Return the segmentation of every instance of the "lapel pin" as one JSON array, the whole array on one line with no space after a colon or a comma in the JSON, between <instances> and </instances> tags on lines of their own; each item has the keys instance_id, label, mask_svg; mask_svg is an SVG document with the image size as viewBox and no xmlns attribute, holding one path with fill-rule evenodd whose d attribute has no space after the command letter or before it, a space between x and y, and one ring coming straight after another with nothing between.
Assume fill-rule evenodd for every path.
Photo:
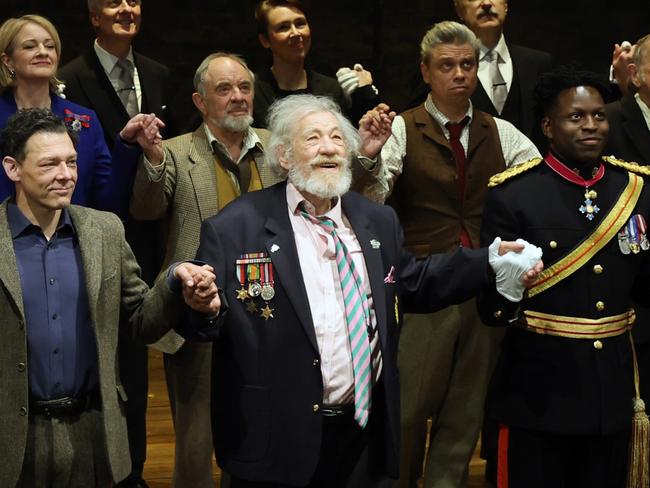
<instances>
[{"instance_id":1,"label":"lapel pin","mask_svg":"<svg viewBox=\"0 0 650 488\"><path fill-rule=\"evenodd\" d=\"M379 249L381 245L380 241L376 240L377 239L373 239L369 241L373 249Z\"/></svg>"},{"instance_id":2,"label":"lapel pin","mask_svg":"<svg viewBox=\"0 0 650 488\"><path fill-rule=\"evenodd\" d=\"M280 248L277 244L273 244L270 249L270 252L274 253L275 252L279 250Z\"/></svg>"}]
</instances>

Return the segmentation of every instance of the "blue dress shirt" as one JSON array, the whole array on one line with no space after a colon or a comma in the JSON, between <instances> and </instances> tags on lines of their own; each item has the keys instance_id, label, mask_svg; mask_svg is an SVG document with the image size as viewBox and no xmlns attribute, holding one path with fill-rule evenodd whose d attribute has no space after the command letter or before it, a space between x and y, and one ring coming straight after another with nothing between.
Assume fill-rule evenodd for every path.
<instances>
[{"instance_id":1,"label":"blue dress shirt","mask_svg":"<svg viewBox=\"0 0 650 488\"><path fill-rule=\"evenodd\" d=\"M51 399L69 396L82 396L98 389L98 359L95 335L90 314L85 278L78 239L68 212L64 209L55 233L48 242L40 228L29 221L15 204L10 202L6 209L21 283L26 323L28 354L28 367L30 394L33 399Z\"/></svg>"}]
</instances>

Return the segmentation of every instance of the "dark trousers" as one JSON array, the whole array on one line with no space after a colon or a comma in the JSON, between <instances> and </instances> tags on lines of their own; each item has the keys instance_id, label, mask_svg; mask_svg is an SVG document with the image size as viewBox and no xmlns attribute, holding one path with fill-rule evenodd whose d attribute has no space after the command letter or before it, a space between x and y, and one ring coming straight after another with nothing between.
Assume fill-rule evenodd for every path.
<instances>
[{"instance_id":1,"label":"dark trousers","mask_svg":"<svg viewBox=\"0 0 650 488\"><path fill-rule=\"evenodd\" d=\"M21 476L16 488L31 488L42 487L53 488L86 487L108 488L112 482L106 450L106 444L101 410L94 408L83 412L78 415L65 418L51 418L39 415L30 415L29 420L27 442Z\"/></svg>"},{"instance_id":2,"label":"dark trousers","mask_svg":"<svg viewBox=\"0 0 650 488\"><path fill-rule=\"evenodd\" d=\"M352 474L366 449L368 436L358 425L354 419L353 413L331 417L323 416L323 433L319 461L313 478L306 488L327 488L357 486L349 483ZM230 483L230 488L284 488L290 486L281 484L252 482L233 477Z\"/></svg>"},{"instance_id":3,"label":"dark trousers","mask_svg":"<svg viewBox=\"0 0 650 488\"><path fill-rule=\"evenodd\" d=\"M620 488L625 486L627 463L627 447L629 439L629 429L610 435L577 435L573 436L545 433L501 426L499 433L497 464L497 488Z\"/></svg>"}]
</instances>

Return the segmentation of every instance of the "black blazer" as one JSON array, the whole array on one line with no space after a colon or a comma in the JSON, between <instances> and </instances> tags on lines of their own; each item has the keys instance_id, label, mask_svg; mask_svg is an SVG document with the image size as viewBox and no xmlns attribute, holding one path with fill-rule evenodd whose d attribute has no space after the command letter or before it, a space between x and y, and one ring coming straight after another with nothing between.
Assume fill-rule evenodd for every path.
<instances>
[{"instance_id":1,"label":"black blazer","mask_svg":"<svg viewBox=\"0 0 650 488\"><path fill-rule=\"evenodd\" d=\"M632 95L612 103L607 104L605 108L610 128L608 143L605 152L607 154L613 154L622 159L645 165L650 163L650 133L640 108Z\"/></svg>"},{"instance_id":2,"label":"black blazer","mask_svg":"<svg viewBox=\"0 0 650 488\"><path fill-rule=\"evenodd\" d=\"M286 186L284 182L263 190L245 194L203 223L197 258L214 266L222 295L229 303L229 308L206 328L205 321L196 320L189 337L214 340L212 366L212 428L217 461L222 468L237 477L253 481L303 486L312 479L320 454L322 419L319 409L323 396L319 351L286 203ZM371 420L368 425L370 437L369 457L372 469L396 478L399 464L399 386L396 362L398 338L403 312L429 312L469 298L488 283L486 250L459 250L453 254L432 256L419 262L402 249L402 231L396 215L390 207L376 204L351 191L342 197L343 211L353 227L363 252L372 291L383 364L380 386L373 389ZM272 260L275 283L275 296L270 302L274 317L266 321L260 315L247 312L245 305L235 297L241 286L236 276L235 261L242 253L265 252ZM394 282L384 283L392 265L395 269Z\"/></svg>"},{"instance_id":3,"label":"black blazer","mask_svg":"<svg viewBox=\"0 0 650 488\"><path fill-rule=\"evenodd\" d=\"M129 119L128 114L106 74L94 50L92 49L83 55L74 59L59 70L58 76L66 85L65 94L68 99L83 106L94 109L104 129L107 144L111 149L117 135ZM154 113L166 123L164 134L165 138L176 135L175 124L170 119L168 111L170 98L170 78L168 68L161 64L134 51L134 61L138 71L142 92L142 100L141 113Z\"/></svg>"}]
</instances>

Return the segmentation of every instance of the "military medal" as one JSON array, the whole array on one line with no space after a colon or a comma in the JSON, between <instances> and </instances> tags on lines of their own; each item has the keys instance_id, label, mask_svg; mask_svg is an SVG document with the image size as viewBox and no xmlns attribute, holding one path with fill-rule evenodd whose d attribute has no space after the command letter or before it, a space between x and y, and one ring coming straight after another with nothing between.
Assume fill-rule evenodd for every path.
<instances>
[{"instance_id":1,"label":"military medal","mask_svg":"<svg viewBox=\"0 0 650 488\"><path fill-rule=\"evenodd\" d=\"M271 262L265 262L262 267L262 282L261 295L262 299L267 302L273 299L275 295L274 283L273 274L273 267Z\"/></svg>"},{"instance_id":2,"label":"military medal","mask_svg":"<svg viewBox=\"0 0 650 488\"><path fill-rule=\"evenodd\" d=\"M274 309L270 308L268 304L266 304L266 306L262 309L260 313L263 318L268 321L269 318L274 318L273 313Z\"/></svg>"},{"instance_id":3,"label":"military medal","mask_svg":"<svg viewBox=\"0 0 650 488\"><path fill-rule=\"evenodd\" d=\"M631 250L629 243L629 238L627 230L627 224L618 233L618 240L619 248L624 255L630 254Z\"/></svg>"},{"instance_id":4,"label":"military medal","mask_svg":"<svg viewBox=\"0 0 650 488\"><path fill-rule=\"evenodd\" d=\"M237 300L244 302L249 296L247 291L244 285L245 283L245 263L242 262L242 260L236 260L236 275L240 284L241 288L236 291L236 296Z\"/></svg>"},{"instance_id":5,"label":"military medal","mask_svg":"<svg viewBox=\"0 0 650 488\"><path fill-rule=\"evenodd\" d=\"M578 208L579 212L585 216L590 222L601 209L593 202L597 197L597 192L589 188L603 178L605 171L605 166L601 161L599 166L594 172L591 180L586 180L578 174L570 169L549 152L545 158L546 164L558 174L566 180L581 186L585 187L584 202Z\"/></svg>"}]
</instances>

